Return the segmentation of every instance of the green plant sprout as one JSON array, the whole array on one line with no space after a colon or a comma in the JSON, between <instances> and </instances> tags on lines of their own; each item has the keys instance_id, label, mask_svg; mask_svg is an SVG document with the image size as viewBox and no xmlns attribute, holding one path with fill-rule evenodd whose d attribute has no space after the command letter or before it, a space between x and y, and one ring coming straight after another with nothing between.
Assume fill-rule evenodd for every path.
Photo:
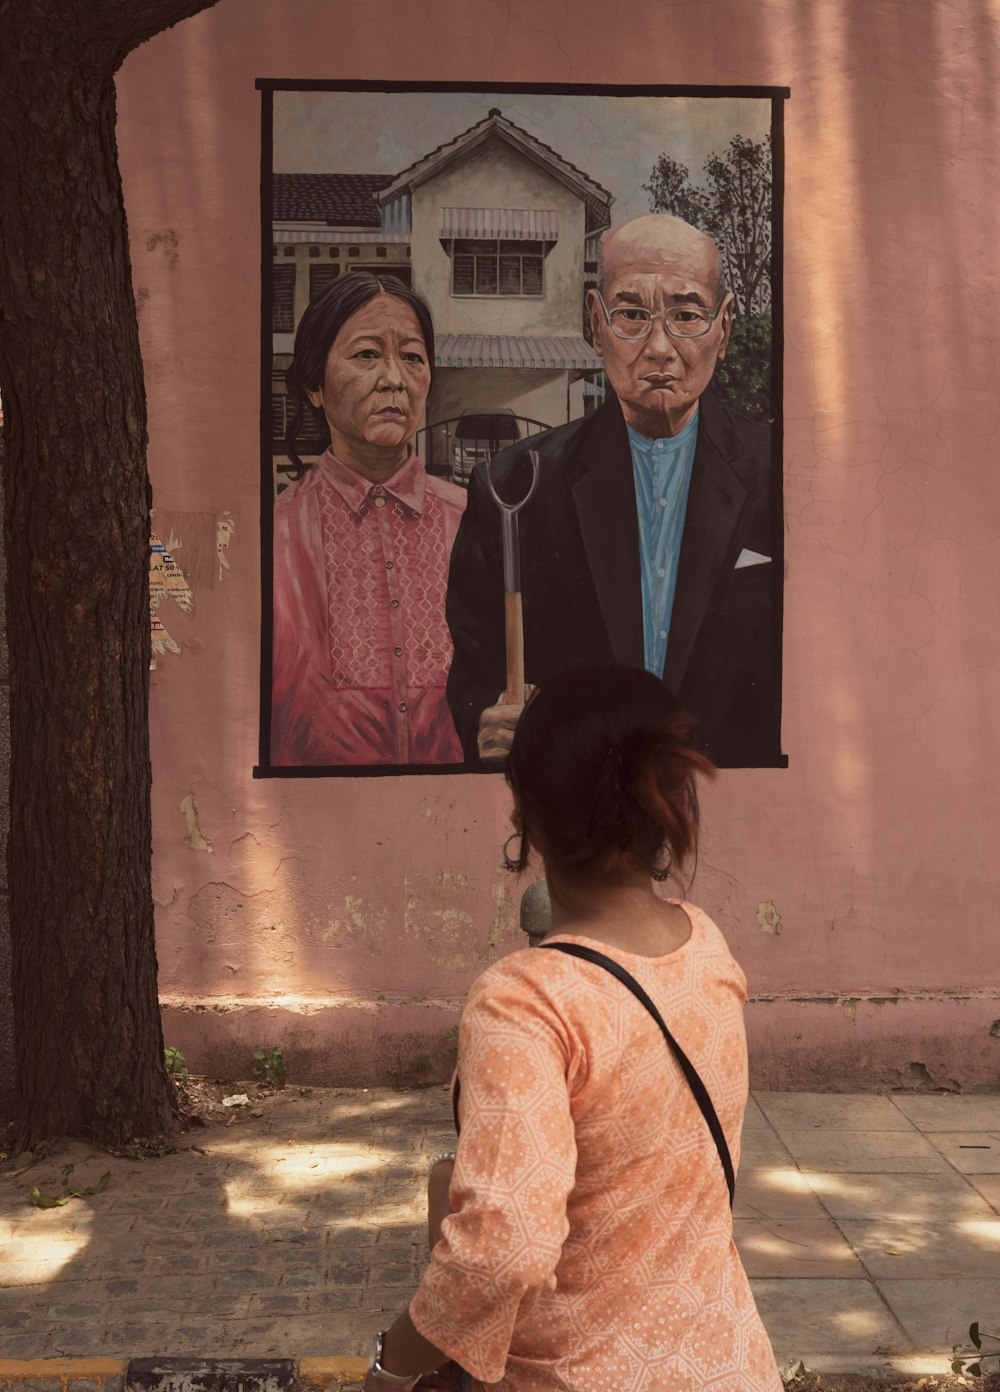
<instances>
[{"instance_id":1,"label":"green plant sprout","mask_svg":"<svg viewBox=\"0 0 1000 1392\"><path fill-rule=\"evenodd\" d=\"M27 1197L27 1201L33 1206L46 1209L65 1205L72 1198L82 1198L100 1193L107 1187L111 1177L110 1171L103 1174L96 1186L91 1186L81 1189L74 1188L68 1185L68 1179L74 1168L73 1164L67 1164L62 1167L61 1174L63 1188L61 1193L57 1195L43 1193L38 1187L32 1188Z\"/></svg>"},{"instance_id":2,"label":"green plant sprout","mask_svg":"<svg viewBox=\"0 0 1000 1392\"><path fill-rule=\"evenodd\" d=\"M189 1072L184 1054L174 1046L165 1047L165 1063L168 1074L182 1075L186 1076Z\"/></svg>"},{"instance_id":3,"label":"green plant sprout","mask_svg":"<svg viewBox=\"0 0 1000 1392\"><path fill-rule=\"evenodd\" d=\"M977 1352L973 1355L964 1355L959 1352L959 1345L952 1345L953 1359L951 1363L952 1373L983 1377L982 1363L986 1359L996 1359L1000 1368L1000 1347L991 1351L984 1352L982 1343L983 1337L1000 1344L1000 1335L981 1330L979 1321L975 1321L969 1327L969 1339Z\"/></svg>"},{"instance_id":4,"label":"green plant sprout","mask_svg":"<svg viewBox=\"0 0 1000 1392\"><path fill-rule=\"evenodd\" d=\"M266 1082L279 1089L284 1087L287 1071L287 1067L281 1048L276 1046L268 1049L263 1047L254 1051L253 1056L254 1062L253 1069L255 1076L263 1076Z\"/></svg>"}]
</instances>

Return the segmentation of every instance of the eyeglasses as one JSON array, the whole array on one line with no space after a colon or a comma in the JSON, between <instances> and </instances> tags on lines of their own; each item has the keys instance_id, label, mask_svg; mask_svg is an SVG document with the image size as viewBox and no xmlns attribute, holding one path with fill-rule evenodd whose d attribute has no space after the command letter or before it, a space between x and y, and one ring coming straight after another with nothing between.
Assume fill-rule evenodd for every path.
<instances>
[{"instance_id":1,"label":"eyeglasses","mask_svg":"<svg viewBox=\"0 0 1000 1392\"><path fill-rule=\"evenodd\" d=\"M661 318L666 332L670 337L693 338L703 336L708 333L729 297L727 292L720 299L715 308L711 310L696 304L688 303L673 305L661 312L655 312L641 306L623 305L609 311L600 291L594 290L613 333L620 338L632 340L644 339L649 335L654 319Z\"/></svg>"}]
</instances>

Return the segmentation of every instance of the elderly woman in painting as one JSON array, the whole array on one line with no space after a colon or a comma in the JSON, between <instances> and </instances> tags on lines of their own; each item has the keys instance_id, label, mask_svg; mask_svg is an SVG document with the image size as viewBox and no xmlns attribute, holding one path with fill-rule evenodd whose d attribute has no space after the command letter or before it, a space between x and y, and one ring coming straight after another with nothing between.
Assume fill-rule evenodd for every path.
<instances>
[{"instance_id":1,"label":"elderly woman in painting","mask_svg":"<svg viewBox=\"0 0 1000 1392\"><path fill-rule=\"evenodd\" d=\"M434 347L431 318L423 301L396 278L355 271L338 279L309 305L298 327L287 385L298 405L288 435L288 456L301 466L295 443L306 411L314 410L330 443L324 454L276 500L274 520L273 660L271 747L273 765L302 766L459 763L463 757L444 694L453 649L444 614L450 551L466 500L462 489L428 475L412 450L430 386Z\"/></svg>"}]
</instances>

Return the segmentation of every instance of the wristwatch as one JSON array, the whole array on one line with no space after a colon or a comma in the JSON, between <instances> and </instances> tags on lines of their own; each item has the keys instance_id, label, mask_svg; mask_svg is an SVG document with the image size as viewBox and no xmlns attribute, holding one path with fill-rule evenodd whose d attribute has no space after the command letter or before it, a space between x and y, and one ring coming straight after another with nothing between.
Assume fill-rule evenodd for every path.
<instances>
[{"instance_id":1,"label":"wristwatch","mask_svg":"<svg viewBox=\"0 0 1000 1392\"><path fill-rule=\"evenodd\" d=\"M410 1392L423 1374L398 1375L385 1370L382 1366L382 1362L384 1339L386 1330L376 1333L373 1342L369 1375L374 1376L377 1381L384 1382L387 1387L392 1386L397 1388L401 1392Z\"/></svg>"}]
</instances>

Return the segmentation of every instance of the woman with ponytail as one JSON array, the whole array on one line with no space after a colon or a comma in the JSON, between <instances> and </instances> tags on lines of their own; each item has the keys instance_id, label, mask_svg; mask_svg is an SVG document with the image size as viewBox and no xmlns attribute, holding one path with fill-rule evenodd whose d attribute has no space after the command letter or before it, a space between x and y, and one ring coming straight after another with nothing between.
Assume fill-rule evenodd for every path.
<instances>
[{"instance_id":1,"label":"woman with ponytail","mask_svg":"<svg viewBox=\"0 0 1000 1392\"><path fill-rule=\"evenodd\" d=\"M462 1014L454 1097L459 1139L456 1154L436 1159L429 1182L431 1257L411 1306L380 1336L365 1388L447 1387L448 1358L461 1370L451 1385L500 1392L781 1392L781 1379L732 1237L731 1203L749 1082L744 1024L745 978L714 922L685 899L666 898L654 886L694 866L698 834L697 779L715 771L691 746L692 722L660 681L645 670L583 667L551 678L527 704L506 763L515 830L504 852L508 869L522 871L534 855L543 864L552 906L551 926L538 947L513 952L488 968L473 985Z\"/></svg>"},{"instance_id":2,"label":"woman with ponytail","mask_svg":"<svg viewBox=\"0 0 1000 1392\"><path fill-rule=\"evenodd\" d=\"M453 648L444 613L451 548L466 501L462 489L427 475L412 446L425 409L434 358L434 334L427 306L406 285L392 277L353 272L338 278L309 304L299 323L286 385L295 405L287 441L288 455L302 475L275 502L271 754L273 765L457 764L463 757L444 694ZM326 452L310 467L298 455L297 440L307 413L317 423Z\"/></svg>"}]
</instances>

